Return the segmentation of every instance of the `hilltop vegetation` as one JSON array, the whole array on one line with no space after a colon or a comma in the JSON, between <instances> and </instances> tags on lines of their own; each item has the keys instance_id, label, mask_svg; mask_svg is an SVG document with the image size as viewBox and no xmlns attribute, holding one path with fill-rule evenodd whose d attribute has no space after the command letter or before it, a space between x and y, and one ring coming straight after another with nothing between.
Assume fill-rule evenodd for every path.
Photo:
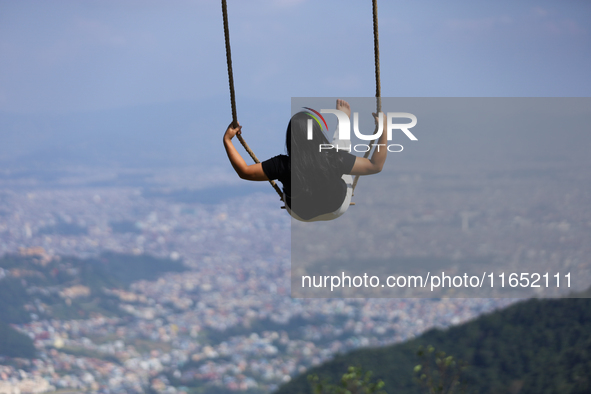
<instances>
[{"instance_id":1,"label":"hilltop vegetation","mask_svg":"<svg viewBox=\"0 0 591 394\"><path fill-rule=\"evenodd\" d=\"M126 314L119 307L119 298L104 293L104 289L125 289L133 282L139 280L154 280L164 273L171 271L180 272L187 268L180 262L143 255L135 256L107 253L97 258L83 259L64 257L49 260L36 256L6 255L0 258L0 264L4 277L0 277L0 356L29 358L34 356L34 348L30 338L13 329L9 324L21 324L29 322L33 318L80 319L98 313L109 316ZM77 286L85 291L76 297L68 297L63 290Z\"/></svg>"},{"instance_id":2,"label":"hilltop vegetation","mask_svg":"<svg viewBox=\"0 0 591 394\"><path fill-rule=\"evenodd\" d=\"M13 357L30 358L34 357L36 352L31 339L26 335L15 330L6 323L0 322L0 356Z\"/></svg>"},{"instance_id":3,"label":"hilltop vegetation","mask_svg":"<svg viewBox=\"0 0 591 394\"><path fill-rule=\"evenodd\" d=\"M562 393L581 394L591 392L591 299L567 299L543 300L533 299L481 317L471 322L444 330L432 330L413 340L404 343L377 349L365 349L338 356L333 360L298 377L278 389L277 394L312 393L307 374L315 374L336 383L349 366L360 366L365 370L373 371L373 376L386 382L384 388L388 393L416 394L425 392L416 383L413 368L420 362L416 355L418 347L430 345L466 362L470 367L463 373L468 392L477 392L481 394L512 393L528 394L551 393Z\"/></svg>"}]
</instances>

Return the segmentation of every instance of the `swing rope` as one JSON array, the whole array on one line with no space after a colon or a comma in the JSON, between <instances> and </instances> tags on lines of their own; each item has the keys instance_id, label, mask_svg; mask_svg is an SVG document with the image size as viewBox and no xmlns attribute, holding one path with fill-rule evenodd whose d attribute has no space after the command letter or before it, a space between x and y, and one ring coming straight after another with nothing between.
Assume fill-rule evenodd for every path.
<instances>
[{"instance_id":1,"label":"swing rope","mask_svg":"<svg viewBox=\"0 0 591 394\"><path fill-rule=\"evenodd\" d=\"M222 8L225 42L227 64L230 93L233 125L233 127L238 127L237 117L233 76L230 41L229 35L228 20L226 0L222 0ZM254 161L256 164L261 163L240 134L236 136L244 148ZM283 201L283 194L274 180L269 180L270 183Z\"/></svg>"},{"instance_id":2,"label":"swing rope","mask_svg":"<svg viewBox=\"0 0 591 394\"><path fill-rule=\"evenodd\" d=\"M373 24L374 46L375 80L376 78L376 113L381 112L381 90L380 73L379 50L379 43L378 20L378 15L377 0L373 0ZM354 180L352 187L354 192L360 175L357 175ZM364 158L368 158L372 150L368 150L364 155ZM374 131L374 135L377 131L379 126L377 123ZM372 142L374 145L377 139Z\"/></svg>"}]
</instances>

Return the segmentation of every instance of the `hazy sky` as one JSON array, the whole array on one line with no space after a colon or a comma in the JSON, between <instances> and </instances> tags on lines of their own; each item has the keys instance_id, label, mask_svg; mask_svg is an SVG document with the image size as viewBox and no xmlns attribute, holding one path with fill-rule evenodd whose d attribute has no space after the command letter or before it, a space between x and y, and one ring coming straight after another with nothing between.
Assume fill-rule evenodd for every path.
<instances>
[{"instance_id":1,"label":"hazy sky","mask_svg":"<svg viewBox=\"0 0 591 394\"><path fill-rule=\"evenodd\" d=\"M192 125L206 119L209 128L225 128L230 119L230 110L220 2L211 0L175 1L66 1L26 1L0 0L0 118L11 114L30 115L57 115L183 103L194 106ZM416 97L485 96L588 96L591 91L591 1L392 1L380 0L379 5L382 96ZM239 118L271 128L284 130L291 96L374 96L374 76L371 1L251 0L229 0L228 4ZM52 134L38 120L34 129L50 139ZM285 112L275 118L267 114L281 107ZM6 126L6 132L18 137L17 129ZM17 126L26 129L21 118ZM176 128L165 130L173 136ZM271 142L280 144L281 136Z\"/></svg>"},{"instance_id":2,"label":"hazy sky","mask_svg":"<svg viewBox=\"0 0 591 394\"><path fill-rule=\"evenodd\" d=\"M216 1L0 1L0 110L25 113L91 110L227 95L227 86L220 2ZM379 4L383 96L588 96L591 89L591 39L590 35L591 5L588 1L432 1L410 2L381 0ZM229 15L238 99L261 98L288 102L291 96L371 96L374 92L371 17L371 1L317 1L293 0L243 1L229 0Z\"/></svg>"}]
</instances>

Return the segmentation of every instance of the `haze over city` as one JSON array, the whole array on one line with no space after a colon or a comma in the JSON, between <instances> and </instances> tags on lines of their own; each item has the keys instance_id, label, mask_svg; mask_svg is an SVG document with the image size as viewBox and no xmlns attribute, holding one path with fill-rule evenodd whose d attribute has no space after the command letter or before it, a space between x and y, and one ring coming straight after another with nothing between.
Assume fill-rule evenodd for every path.
<instances>
[{"instance_id":1,"label":"haze over city","mask_svg":"<svg viewBox=\"0 0 591 394\"><path fill-rule=\"evenodd\" d=\"M308 299L292 298L291 255L309 255L324 262L329 254L320 226L306 234L316 236L316 248L304 249L280 200L268 184L242 181L234 172L221 143L231 115L220 3L205 1L0 2L0 288L0 298L10 293L13 301L0 307L0 328L22 333L18 348L37 353L15 358L0 351L0 391L135 393L177 393L235 391L266 394L335 356L354 349L405 342L432 328L457 325L516 302L515 298L415 299ZM432 111L419 116L416 144L404 140L405 152L389 155L383 173L361 180L351 212L333 224L343 230L343 242L372 249L374 259L444 259L458 265L480 259L513 267L570 269L579 281L589 280L589 233L591 229L588 113L591 61L590 6L589 2L379 2L382 95L409 106L425 97ZM334 106L333 99L371 97L375 93L371 3L354 1L267 0L228 3L238 118L246 140L261 160L284 152L286 123L302 99ZM381 221L389 232L382 238L368 231L356 239L355 231ZM153 266L153 272L112 268L124 263ZM536 119L536 111L556 104L559 113ZM489 109L452 117L447 108Z\"/></svg>"}]
</instances>

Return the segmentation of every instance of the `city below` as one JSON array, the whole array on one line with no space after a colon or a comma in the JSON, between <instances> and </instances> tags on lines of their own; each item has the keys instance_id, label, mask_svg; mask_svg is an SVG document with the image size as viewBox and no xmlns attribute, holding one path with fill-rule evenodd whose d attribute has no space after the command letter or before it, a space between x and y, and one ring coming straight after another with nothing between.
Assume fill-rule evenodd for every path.
<instances>
[{"instance_id":1,"label":"city below","mask_svg":"<svg viewBox=\"0 0 591 394\"><path fill-rule=\"evenodd\" d=\"M299 298L291 297L291 222L275 196L261 186L260 191L237 196L221 194L212 200L208 195L170 187L151 188L113 184L99 186L71 185L51 188L5 177L0 203L0 282L18 278L29 298L24 306L28 321L10 325L33 340L36 354L32 359L4 357L0 362L0 393L26 392L161 393L189 393L196 388L213 393L223 389L267 394L306 370L348 350L403 342L433 328L442 328L458 324L517 301L510 298L421 299ZM490 201L443 201L438 205L431 200L441 197L419 193L429 182L417 176L400 174L400 203L409 198L415 202L397 219L399 257L426 256L455 258L464 250L462 260L485 256L527 261L568 261L572 270L590 268L583 258L589 247L583 240L589 235L591 219L581 205L590 198L586 190L555 191L534 190L539 201L530 211L497 194L492 207ZM145 259L167 263L175 270L118 285L89 285L81 279L80 268L112 259L112 275L117 276L117 264ZM529 247L513 248L514 240L503 238L503 234L523 233L533 228L555 237L554 244L533 239ZM43 271L58 279L61 271L73 278L51 286L34 285ZM454 234L465 235L472 230L471 246L452 245ZM28 262L30 269L1 266L12 258ZM486 237L506 247L496 254L494 246L473 237ZM115 305L109 311L96 297L97 291ZM466 192L456 180L449 185L457 197ZM420 230L430 241L423 244L413 241ZM553 199L568 199L568 205L554 205ZM442 182L434 182L431 188L443 188ZM436 234L437 226L450 230ZM491 180L489 188L500 185Z\"/></svg>"}]
</instances>

